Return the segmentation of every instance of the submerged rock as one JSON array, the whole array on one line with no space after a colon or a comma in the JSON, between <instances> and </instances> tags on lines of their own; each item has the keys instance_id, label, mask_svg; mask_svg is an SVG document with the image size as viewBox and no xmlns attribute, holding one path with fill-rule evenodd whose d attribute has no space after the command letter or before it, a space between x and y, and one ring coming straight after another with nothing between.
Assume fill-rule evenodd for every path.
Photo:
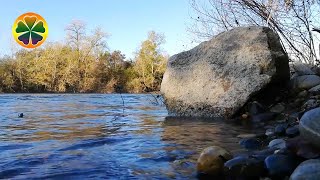
<instances>
[{"instance_id":1,"label":"submerged rock","mask_svg":"<svg viewBox=\"0 0 320 180\"><path fill-rule=\"evenodd\" d=\"M288 62L288 57L283 50L278 37L272 30L266 27L241 27L222 33L190 50L178 54L173 56L169 59L167 67L161 86L161 91L165 100L166 105L170 115L183 116L224 117L230 117L236 113L248 100L252 95L256 94L265 87L272 84L279 84L283 85L290 77Z\"/></svg>"},{"instance_id":2,"label":"submerged rock","mask_svg":"<svg viewBox=\"0 0 320 180\"><path fill-rule=\"evenodd\" d=\"M318 180L320 177L320 160L318 159L311 159L313 160L309 160L305 161L298 166L294 171L290 177L290 180Z\"/></svg>"},{"instance_id":3,"label":"submerged rock","mask_svg":"<svg viewBox=\"0 0 320 180\"><path fill-rule=\"evenodd\" d=\"M218 175L222 173L223 173L223 171L224 163L232 158L232 155L226 150L225 149L218 146L212 146L203 150L198 159L197 164L197 169L198 173L201 173L209 175Z\"/></svg>"}]
</instances>

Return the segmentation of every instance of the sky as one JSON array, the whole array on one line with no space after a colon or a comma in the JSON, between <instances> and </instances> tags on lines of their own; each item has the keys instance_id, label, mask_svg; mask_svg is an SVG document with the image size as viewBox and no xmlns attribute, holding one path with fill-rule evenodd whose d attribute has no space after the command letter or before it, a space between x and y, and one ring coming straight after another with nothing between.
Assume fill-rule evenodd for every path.
<instances>
[{"instance_id":1,"label":"sky","mask_svg":"<svg viewBox=\"0 0 320 180\"><path fill-rule=\"evenodd\" d=\"M80 20L86 23L88 30L92 30L96 27L100 27L111 35L107 41L110 51L119 50L126 55L127 58L133 58L142 41L146 39L148 32L152 30L165 35L166 43L161 47L167 54L172 55L191 48L195 46L192 40L192 35L187 31L187 27L191 25L191 18L192 10L190 7L189 0L77 0L0 0L0 56L9 55L13 47L18 47L12 36L12 26L15 20L21 15L28 12L33 12L39 14L47 21L49 28L49 34L46 42L65 42L66 33L65 28L68 24L74 20Z\"/></svg>"}]
</instances>

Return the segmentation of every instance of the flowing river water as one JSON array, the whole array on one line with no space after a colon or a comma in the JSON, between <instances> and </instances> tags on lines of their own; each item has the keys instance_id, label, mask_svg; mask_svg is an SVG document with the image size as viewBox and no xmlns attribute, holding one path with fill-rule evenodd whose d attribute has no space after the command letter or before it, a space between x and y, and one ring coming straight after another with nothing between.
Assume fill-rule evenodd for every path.
<instances>
[{"instance_id":1,"label":"flowing river water","mask_svg":"<svg viewBox=\"0 0 320 180\"><path fill-rule=\"evenodd\" d=\"M0 98L0 178L9 179L168 179L172 178L179 179L196 179L196 160L203 149L211 145L218 145L224 147L234 153L241 151L238 134L251 133L255 130L243 126L225 122L220 120L213 120L167 117L167 112L165 106L157 103L156 98L149 94L18 94L2 94ZM18 113L24 113L23 119L18 117Z\"/></svg>"}]
</instances>

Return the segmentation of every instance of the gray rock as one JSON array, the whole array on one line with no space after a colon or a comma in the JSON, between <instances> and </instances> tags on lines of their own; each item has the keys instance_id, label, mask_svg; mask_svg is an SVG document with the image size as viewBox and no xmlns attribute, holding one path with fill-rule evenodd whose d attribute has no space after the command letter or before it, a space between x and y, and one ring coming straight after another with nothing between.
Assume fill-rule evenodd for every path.
<instances>
[{"instance_id":1,"label":"gray rock","mask_svg":"<svg viewBox=\"0 0 320 180\"><path fill-rule=\"evenodd\" d=\"M320 101L315 99L309 99L302 107L306 110L315 109L313 108L319 107L320 103Z\"/></svg>"},{"instance_id":2,"label":"gray rock","mask_svg":"<svg viewBox=\"0 0 320 180\"><path fill-rule=\"evenodd\" d=\"M314 87L320 84L320 77L316 75L302 75L304 76L299 76L291 79L290 84L292 89L295 90L303 90L301 89L309 90L309 89Z\"/></svg>"},{"instance_id":3,"label":"gray rock","mask_svg":"<svg viewBox=\"0 0 320 180\"><path fill-rule=\"evenodd\" d=\"M264 163L264 159L262 160L256 158L242 157L241 156L232 159L228 161L224 164L225 170L225 174L229 175L227 176L236 177L258 177L262 176L265 172Z\"/></svg>"},{"instance_id":4,"label":"gray rock","mask_svg":"<svg viewBox=\"0 0 320 180\"><path fill-rule=\"evenodd\" d=\"M253 94L256 94L267 85L271 83L285 83L290 77L288 62L288 58L281 46L278 36L270 29L266 27L241 27L222 33L190 50L178 54L173 56L169 59L167 67L161 86L161 91L165 100L169 115L183 116L222 117L230 117L236 113L247 101Z\"/></svg>"},{"instance_id":5,"label":"gray rock","mask_svg":"<svg viewBox=\"0 0 320 180\"><path fill-rule=\"evenodd\" d=\"M225 149L218 146L212 146L203 150L198 159L197 164L197 171L200 173L211 175L217 175L223 173L223 169L225 161L230 160L232 157L232 155L226 150Z\"/></svg>"},{"instance_id":6,"label":"gray rock","mask_svg":"<svg viewBox=\"0 0 320 180\"><path fill-rule=\"evenodd\" d=\"M312 71L308 64L298 63L294 63L296 64L292 64L294 65L292 66L295 73L296 73L300 76L305 75L315 75L316 73Z\"/></svg>"},{"instance_id":7,"label":"gray rock","mask_svg":"<svg viewBox=\"0 0 320 180\"><path fill-rule=\"evenodd\" d=\"M301 163L294 171L290 177L290 180L318 180L320 176L320 160L318 159L311 159L313 160L308 160Z\"/></svg>"},{"instance_id":8,"label":"gray rock","mask_svg":"<svg viewBox=\"0 0 320 180\"><path fill-rule=\"evenodd\" d=\"M301 118L299 127L300 133L301 136L306 140L318 147L320 147L320 108L316 108L314 109L309 111L304 114Z\"/></svg>"},{"instance_id":9,"label":"gray rock","mask_svg":"<svg viewBox=\"0 0 320 180\"><path fill-rule=\"evenodd\" d=\"M268 147L271 148L281 149L286 148L286 141L282 139L275 139L273 140L269 143Z\"/></svg>"},{"instance_id":10,"label":"gray rock","mask_svg":"<svg viewBox=\"0 0 320 180\"><path fill-rule=\"evenodd\" d=\"M302 91L296 96L301 97L303 97L301 98L308 96L308 91L304 90ZM320 90L320 87L319 88ZM310 90L309 89L309 91L310 91Z\"/></svg>"},{"instance_id":11,"label":"gray rock","mask_svg":"<svg viewBox=\"0 0 320 180\"><path fill-rule=\"evenodd\" d=\"M320 92L320 83L319 85L312 87L314 88L309 89L309 92L313 93Z\"/></svg>"},{"instance_id":12,"label":"gray rock","mask_svg":"<svg viewBox=\"0 0 320 180\"><path fill-rule=\"evenodd\" d=\"M276 133L274 134L280 135L284 135L286 131L286 129L288 125L286 124L280 124L276 126L274 132Z\"/></svg>"},{"instance_id":13,"label":"gray rock","mask_svg":"<svg viewBox=\"0 0 320 180\"><path fill-rule=\"evenodd\" d=\"M275 105L270 108L270 112L281 113L285 110L285 106L279 103Z\"/></svg>"},{"instance_id":14,"label":"gray rock","mask_svg":"<svg viewBox=\"0 0 320 180\"><path fill-rule=\"evenodd\" d=\"M267 129L265 133L266 136L274 136L275 134L274 129Z\"/></svg>"},{"instance_id":15,"label":"gray rock","mask_svg":"<svg viewBox=\"0 0 320 180\"><path fill-rule=\"evenodd\" d=\"M270 175L277 176L285 177L286 175L290 175L294 170L296 166L296 162L293 157L285 155L275 154L277 155L272 155L268 156L265 160L265 165L268 170Z\"/></svg>"},{"instance_id":16,"label":"gray rock","mask_svg":"<svg viewBox=\"0 0 320 180\"><path fill-rule=\"evenodd\" d=\"M289 137L294 137L299 135L299 125L295 125L295 126L287 128L286 131L286 135Z\"/></svg>"}]
</instances>

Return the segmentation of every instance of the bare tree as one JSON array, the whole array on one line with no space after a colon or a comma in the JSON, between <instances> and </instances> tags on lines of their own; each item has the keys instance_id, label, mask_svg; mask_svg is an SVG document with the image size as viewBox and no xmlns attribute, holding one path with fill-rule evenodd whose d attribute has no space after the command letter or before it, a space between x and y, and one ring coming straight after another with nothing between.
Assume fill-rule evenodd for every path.
<instances>
[{"instance_id":1,"label":"bare tree","mask_svg":"<svg viewBox=\"0 0 320 180\"><path fill-rule=\"evenodd\" d=\"M292 60L297 60L314 65L317 59L317 51L316 47L319 40L312 31L312 28L319 27L320 23L319 18L320 8L320 4L319 0L296 0L298 1L290 0L210 0L190 0L191 6L195 13L194 24L188 29L198 37L206 39L223 31L239 26L259 25L269 27L275 31L280 37L284 48L287 52Z\"/></svg>"}]
</instances>

